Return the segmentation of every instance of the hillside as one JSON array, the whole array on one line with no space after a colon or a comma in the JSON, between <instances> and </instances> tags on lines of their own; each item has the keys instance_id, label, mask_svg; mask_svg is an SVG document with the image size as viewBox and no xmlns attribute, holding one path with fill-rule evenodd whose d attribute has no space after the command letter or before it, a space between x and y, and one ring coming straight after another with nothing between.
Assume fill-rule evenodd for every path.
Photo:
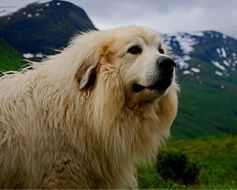
<instances>
[{"instance_id":1,"label":"hillside","mask_svg":"<svg viewBox=\"0 0 237 190\"><path fill-rule=\"evenodd\" d=\"M181 91L179 109L178 115L172 127L171 134L172 138L178 139L181 138L190 138L214 135L229 134L237 134L237 120L236 109L237 101L236 97L237 91L237 87L235 86L225 87L225 89L220 88L220 86L213 86L207 83L200 84L194 81L184 80L180 80L179 82L181 86ZM227 86L229 83L223 83Z\"/></svg>"},{"instance_id":2,"label":"hillside","mask_svg":"<svg viewBox=\"0 0 237 190\"><path fill-rule=\"evenodd\" d=\"M21 55L16 51L3 42L3 40L0 40L0 72L2 71L17 70L21 67L23 63Z\"/></svg>"},{"instance_id":3,"label":"hillside","mask_svg":"<svg viewBox=\"0 0 237 190\"><path fill-rule=\"evenodd\" d=\"M172 128L171 134L173 138L190 138L204 136L226 134L237 134L237 67L237 40L214 31L202 31L204 32L188 33L178 33L174 35L163 35L163 38L168 48L178 65L177 74L178 81L181 87L180 102L178 116Z\"/></svg>"},{"instance_id":4,"label":"hillside","mask_svg":"<svg viewBox=\"0 0 237 190\"><path fill-rule=\"evenodd\" d=\"M138 176L139 188L146 189L151 189L149 188L158 189L156 188L163 189L236 189L237 187L237 146L237 136L226 136L224 137L214 137L186 140L171 141L164 149L168 152L181 152L187 156L189 160L193 162L198 163L200 167L199 182L198 184L190 185L186 186L182 184L177 183L170 181L165 181L155 170L155 165L147 167L140 166L138 171Z\"/></svg>"},{"instance_id":5,"label":"hillside","mask_svg":"<svg viewBox=\"0 0 237 190\"><path fill-rule=\"evenodd\" d=\"M93 24L83 9L69 2L63 1L54 0L46 3L35 3L31 4L26 7L21 9L14 13L0 18L0 34L1 38L5 40L9 45L17 50L23 54L26 54L26 58L29 58L33 56L40 57L45 54L51 54L55 53L54 49L59 49L66 46L68 42L74 35L83 31L91 30L95 28Z\"/></svg>"}]
</instances>

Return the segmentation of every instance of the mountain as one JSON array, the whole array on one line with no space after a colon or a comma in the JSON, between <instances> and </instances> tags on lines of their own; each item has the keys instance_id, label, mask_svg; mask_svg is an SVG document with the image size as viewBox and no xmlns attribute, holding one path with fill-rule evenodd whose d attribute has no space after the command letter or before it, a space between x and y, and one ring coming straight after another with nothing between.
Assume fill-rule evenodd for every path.
<instances>
[{"instance_id":1,"label":"mountain","mask_svg":"<svg viewBox=\"0 0 237 190\"><path fill-rule=\"evenodd\" d=\"M187 33L178 33L175 35L163 35L164 40L168 48L172 53L178 64L179 68L182 72L182 74L187 75L198 73L207 74L208 79L210 76L210 69L212 72L211 77L218 75L219 76L227 77L232 74L235 73L237 64L237 40L228 36L226 36L218 32L214 31L203 31L205 32ZM190 62L202 62L209 65L207 70L207 65L199 64L198 65L187 63Z\"/></svg>"},{"instance_id":2,"label":"mountain","mask_svg":"<svg viewBox=\"0 0 237 190\"><path fill-rule=\"evenodd\" d=\"M1 71L17 70L22 67L23 63L21 55L15 50L7 45L4 41L0 39L0 70L0 74L1 76Z\"/></svg>"},{"instance_id":3,"label":"mountain","mask_svg":"<svg viewBox=\"0 0 237 190\"><path fill-rule=\"evenodd\" d=\"M45 54L51 54L55 53L54 49L59 49L66 46L69 40L76 34L85 31L92 30L96 29L84 10L69 2L57 0L54 0L49 2L43 3L34 3L27 6L10 15L7 15L3 17L0 17L0 37L6 41L9 45L17 50L23 54L26 58L30 58L34 56L41 58Z\"/></svg>"},{"instance_id":4,"label":"mountain","mask_svg":"<svg viewBox=\"0 0 237 190\"><path fill-rule=\"evenodd\" d=\"M167 48L178 64L177 71L177 79L181 87L180 102L178 116L172 128L172 132L173 138L190 138L203 136L229 134L237 134L237 51L237 39L227 36L215 31L203 31L205 32L185 33L179 33L172 35L165 34L161 36L166 44Z\"/></svg>"}]
</instances>

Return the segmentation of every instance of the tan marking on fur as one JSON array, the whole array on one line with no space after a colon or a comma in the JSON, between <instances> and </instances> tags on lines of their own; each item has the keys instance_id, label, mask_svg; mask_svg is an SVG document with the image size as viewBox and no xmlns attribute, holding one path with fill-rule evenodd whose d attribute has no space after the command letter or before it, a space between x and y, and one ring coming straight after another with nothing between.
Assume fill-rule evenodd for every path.
<instances>
[{"instance_id":1,"label":"tan marking on fur","mask_svg":"<svg viewBox=\"0 0 237 190\"><path fill-rule=\"evenodd\" d=\"M113 39L111 40L103 46L102 50L101 61L101 62L99 63L104 64L112 63L114 58L115 54L112 49L113 47L114 42L115 44L114 39Z\"/></svg>"}]
</instances>

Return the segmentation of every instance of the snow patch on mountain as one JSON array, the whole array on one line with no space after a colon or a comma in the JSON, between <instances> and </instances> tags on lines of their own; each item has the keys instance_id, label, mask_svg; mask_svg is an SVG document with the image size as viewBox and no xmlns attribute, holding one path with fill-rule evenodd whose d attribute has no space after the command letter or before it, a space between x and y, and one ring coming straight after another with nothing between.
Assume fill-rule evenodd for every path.
<instances>
[{"instance_id":1,"label":"snow patch on mountain","mask_svg":"<svg viewBox=\"0 0 237 190\"><path fill-rule=\"evenodd\" d=\"M215 74L219 76L220 76L224 75L219 71L215 71Z\"/></svg>"},{"instance_id":2,"label":"snow patch on mountain","mask_svg":"<svg viewBox=\"0 0 237 190\"><path fill-rule=\"evenodd\" d=\"M224 48L222 47L221 49L222 55L225 59L226 56L226 52Z\"/></svg>"},{"instance_id":3,"label":"snow patch on mountain","mask_svg":"<svg viewBox=\"0 0 237 190\"><path fill-rule=\"evenodd\" d=\"M182 72L184 75L191 74L191 71L189 70L185 70Z\"/></svg>"},{"instance_id":4,"label":"snow patch on mountain","mask_svg":"<svg viewBox=\"0 0 237 190\"><path fill-rule=\"evenodd\" d=\"M179 33L176 36L176 40L177 40L184 54L189 54L194 50L193 45L197 44L196 43L196 42L190 35L186 35Z\"/></svg>"},{"instance_id":5,"label":"snow patch on mountain","mask_svg":"<svg viewBox=\"0 0 237 190\"><path fill-rule=\"evenodd\" d=\"M204 33L202 32L189 32L190 35L199 37L203 37L204 35Z\"/></svg>"},{"instance_id":6,"label":"snow patch on mountain","mask_svg":"<svg viewBox=\"0 0 237 190\"><path fill-rule=\"evenodd\" d=\"M194 50L194 45L197 44L196 38L198 37L202 37L204 34L201 32L195 32L191 33L178 33L174 35L168 35L166 34L162 36L166 45L168 50L172 53L173 58L177 64L180 70L187 70L190 66L188 62L189 61L191 60L191 56L190 55ZM190 73L185 71L184 74L188 74ZM176 51L177 48L180 51Z\"/></svg>"},{"instance_id":7,"label":"snow patch on mountain","mask_svg":"<svg viewBox=\"0 0 237 190\"><path fill-rule=\"evenodd\" d=\"M193 68L189 69L195 73L200 73L200 69L199 68L191 67Z\"/></svg>"},{"instance_id":8,"label":"snow patch on mountain","mask_svg":"<svg viewBox=\"0 0 237 190\"><path fill-rule=\"evenodd\" d=\"M39 58L43 58L45 56L41 53L38 53L34 55L36 56L34 57Z\"/></svg>"},{"instance_id":9,"label":"snow patch on mountain","mask_svg":"<svg viewBox=\"0 0 237 190\"><path fill-rule=\"evenodd\" d=\"M224 60L223 63L224 65L229 66L230 66L230 63L228 61Z\"/></svg>"},{"instance_id":10,"label":"snow patch on mountain","mask_svg":"<svg viewBox=\"0 0 237 190\"><path fill-rule=\"evenodd\" d=\"M34 57L34 55L30 53L24 53L23 56L24 58L29 59Z\"/></svg>"},{"instance_id":11,"label":"snow patch on mountain","mask_svg":"<svg viewBox=\"0 0 237 190\"><path fill-rule=\"evenodd\" d=\"M212 65L213 64L218 68L224 71L225 69L225 67L220 64L220 63L216 61L212 61Z\"/></svg>"},{"instance_id":12,"label":"snow patch on mountain","mask_svg":"<svg viewBox=\"0 0 237 190\"><path fill-rule=\"evenodd\" d=\"M181 70L189 68L189 64L186 62L191 59L190 56L186 55L187 56L178 56L174 55L173 58L178 65Z\"/></svg>"},{"instance_id":13,"label":"snow patch on mountain","mask_svg":"<svg viewBox=\"0 0 237 190\"><path fill-rule=\"evenodd\" d=\"M24 53L22 56L27 59L38 58L42 58L45 56L40 52L36 54L28 53Z\"/></svg>"}]
</instances>

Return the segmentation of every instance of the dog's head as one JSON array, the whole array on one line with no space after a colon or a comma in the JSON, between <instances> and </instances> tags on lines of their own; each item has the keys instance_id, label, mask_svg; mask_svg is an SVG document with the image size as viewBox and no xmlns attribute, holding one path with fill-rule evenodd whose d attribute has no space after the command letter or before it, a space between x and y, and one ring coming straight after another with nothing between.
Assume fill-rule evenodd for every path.
<instances>
[{"instance_id":1,"label":"dog's head","mask_svg":"<svg viewBox=\"0 0 237 190\"><path fill-rule=\"evenodd\" d=\"M87 90L94 91L98 88L109 88L107 83L113 83L113 90L117 91L120 90L123 94L128 105L134 106L138 104L150 102L158 99L168 93L172 85L175 86L174 77L175 79L175 62L168 56L164 46L158 34L151 30L136 26L130 26L121 28L98 32L93 32L82 36L78 42L84 44L84 48L81 53L83 58L76 74L77 81L78 81L80 90Z\"/></svg>"}]
</instances>

